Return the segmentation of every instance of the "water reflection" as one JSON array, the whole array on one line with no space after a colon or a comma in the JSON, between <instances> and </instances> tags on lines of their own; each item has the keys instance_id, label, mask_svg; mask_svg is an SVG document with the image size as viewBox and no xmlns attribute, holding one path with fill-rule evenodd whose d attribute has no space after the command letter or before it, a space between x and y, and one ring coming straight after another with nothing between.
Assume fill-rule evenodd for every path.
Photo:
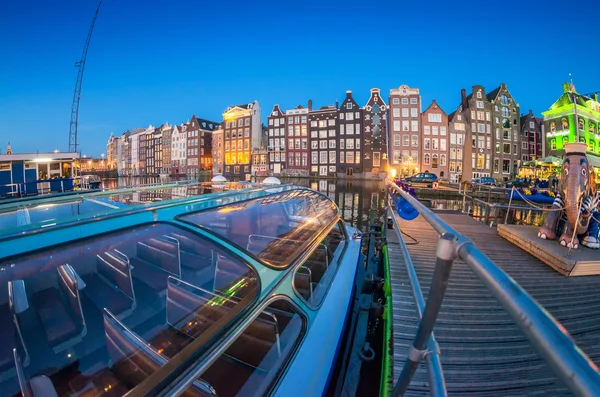
<instances>
[{"instance_id":1,"label":"water reflection","mask_svg":"<svg viewBox=\"0 0 600 397\"><path fill-rule=\"evenodd\" d=\"M317 190L329 196L338 206L345 222L363 231L367 230L371 219L379 218L383 220L386 195L385 194L385 183L381 181L360 181L326 180L299 178L279 178L283 184L291 183L298 186L302 186ZM164 200L189 195L209 193L200 186L196 185L185 191L176 189L186 189L186 186L173 189L158 190L145 192L136 192L114 196L114 201L119 202L131 203ZM103 181L103 188L114 188L118 186L148 184L148 183L169 182L175 181L177 179L156 177L150 178L131 178L107 179ZM210 180L210 176L199 179L201 182ZM194 192L189 189L198 189L198 191Z\"/></svg>"},{"instance_id":2,"label":"water reflection","mask_svg":"<svg viewBox=\"0 0 600 397\"><path fill-rule=\"evenodd\" d=\"M299 186L308 187L328 195L338 206L345 221L350 225L363 231L367 230L371 219L383 219L386 198L385 189L385 183L381 181L345 180L332 180L297 178L280 178L282 183L289 183ZM436 210L461 211L486 224L492 226L504 223L506 216L506 207L491 207L470 199L465 202L464 209L462 199L451 200L447 199L429 198L424 195L418 195L419 200L427 207ZM115 197L114 201L124 203L134 203L165 200L181 197L210 193L210 190L198 185L191 185L161 190L133 192ZM510 224L532 225L541 226L545 216L544 212L534 209L526 209L520 208L510 210L507 220ZM176 181L178 179L154 177L148 178L130 178L108 179L103 181L103 188L113 188L120 186ZM210 181L210 176L200 178L200 182Z\"/></svg>"},{"instance_id":3,"label":"water reflection","mask_svg":"<svg viewBox=\"0 0 600 397\"><path fill-rule=\"evenodd\" d=\"M505 219L509 224L522 225L530 225L541 226L547 213L537 209L532 209L520 207L516 208L511 208L507 217L506 215L508 202L499 204L503 206L489 206L470 199L466 200L464 208L462 200L432 199L421 197L419 199L426 207L436 210L443 210L460 211L468 214L475 219L487 225L494 226L505 223Z\"/></svg>"}]
</instances>

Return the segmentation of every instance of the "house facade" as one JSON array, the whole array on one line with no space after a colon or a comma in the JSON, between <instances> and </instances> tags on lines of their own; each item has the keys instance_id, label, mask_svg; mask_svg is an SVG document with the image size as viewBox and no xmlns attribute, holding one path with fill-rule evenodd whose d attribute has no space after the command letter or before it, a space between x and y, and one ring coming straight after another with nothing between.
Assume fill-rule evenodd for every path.
<instances>
[{"instance_id":1,"label":"house facade","mask_svg":"<svg viewBox=\"0 0 600 397\"><path fill-rule=\"evenodd\" d=\"M217 129L212 132L212 171L213 175L221 175L223 172L224 162L223 147L224 149L223 140L223 130L220 124Z\"/></svg>"},{"instance_id":2,"label":"house facade","mask_svg":"<svg viewBox=\"0 0 600 397\"><path fill-rule=\"evenodd\" d=\"M543 145L544 127L544 123L542 118L535 117L532 110L528 110L530 112L520 117L521 133L521 162L525 162L535 160L544 157L542 153Z\"/></svg>"},{"instance_id":3,"label":"house facade","mask_svg":"<svg viewBox=\"0 0 600 397\"><path fill-rule=\"evenodd\" d=\"M275 104L267 119L267 127L268 141L267 150L269 158L269 162L270 172L274 175L281 175L286 167L286 120L284 112L280 109L279 105Z\"/></svg>"},{"instance_id":4,"label":"house facade","mask_svg":"<svg viewBox=\"0 0 600 397\"><path fill-rule=\"evenodd\" d=\"M337 134L338 140L334 137L328 137L327 144L327 149L336 153L334 157L337 159L336 172L338 177L345 177L362 176L363 169L362 165L363 119L363 110L354 99L352 95L352 91L348 90L346 96L339 109L339 114ZM325 149L325 140L319 140L319 150Z\"/></svg>"},{"instance_id":5,"label":"house facade","mask_svg":"<svg viewBox=\"0 0 600 397\"><path fill-rule=\"evenodd\" d=\"M310 111L309 115L310 125L310 146L311 144L310 174L315 176L326 177L332 177L336 176L337 170L337 150L335 147L335 142L338 138L337 137L339 115L339 111L334 105L329 105ZM355 158L350 158L353 162Z\"/></svg>"},{"instance_id":6,"label":"house facade","mask_svg":"<svg viewBox=\"0 0 600 397\"><path fill-rule=\"evenodd\" d=\"M286 142L285 149L285 158L287 163L285 175L294 176L308 176L309 170L309 136L310 126L308 118L309 114L309 108L304 108L301 104L294 109L285 111Z\"/></svg>"},{"instance_id":7,"label":"house facade","mask_svg":"<svg viewBox=\"0 0 600 397\"><path fill-rule=\"evenodd\" d=\"M227 179L231 178L244 180L251 174L251 156L252 150L260 150L262 143L262 128L260 107L257 100L251 103L233 106L228 107L223 114L223 118L224 124L223 128L224 134L224 152L225 158L224 175Z\"/></svg>"},{"instance_id":8,"label":"house facade","mask_svg":"<svg viewBox=\"0 0 600 397\"><path fill-rule=\"evenodd\" d=\"M185 175L186 171L187 155L187 139L184 132L182 132L182 126L178 126L174 125L172 129L171 136L171 175Z\"/></svg>"},{"instance_id":9,"label":"house facade","mask_svg":"<svg viewBox=\"0 0 600 397\"><path fill-rule=\"evenodd\" d=\"M449 146L449 165L448 169L449 173L449 179L451 183L460 183L463 179L463 167L465 159L465 142L467 142L467 136L470 136L470 125L466 122L467 118L461 104L456 111L452 113L448 116Z\"/></svg>"},{"instance_id":10,"label":"house facade","mask_svg":"<svg viewBox=\"0 0 600 397\"><path fill-rule=\"evenodd\" d=\"M435 174L440 178L449 178L449 167L448 162L449 158L448 131L448 116L434 99L423 113L421 118L423 131L421 143L421 155L423 171L428 171Z\"/></svg>"},{"instance_id":11,"label":"house facade","mask_svg":"<svg viewBox=\"0 0 600 397\"><path fill-rule=\"evenodd\" d=\"M592 162L600 165L600 124L600 104L598 94L586 95L579 94L572 83L564 83L563 88L563 93L546 112L542 112L544 119L546 138L546 155L560 156L564 155L564 144L571 142L585 142L587 146L587 153Z\"/></svg>"},{"instance_id":12,"label":"house facade","mask_svg":"<svg viewBox=\"0 0 600 397\"><path fill-rule=\"evenodd\" d=\"M503 181L510 180L518 173L518 168L521 161L521 141L520 108L503 82L486 96L490 103L490 107L492 119L493 141L493 158L492 177L497 180ZM486 129L487 127L487 110L486 112Z\"/></svg>"},{"instance_id":13,"label":"house facade","mask_svg":"<svg viewBox=\"0 0 600 397\"><path fill-rule=\"evenodd\" d=\"M463 109L465 120L470 127L467 131L467 143L465 146L465 160L463 163L463 169L462 180L470 180L478 178L492 176L492 168L491 168L493 152L492 145L492 134L491 105L486 95L484 86L478 85L474 85L471 92L467 97L465 88L461 90L461 104Z\"/></svg>"},{"instance_id":14,"label":"house facade","mask_svg":"<svg viewBox=\"0 0 600 397\"><path fill-rule=\"evenodd\" d=\"M391 144L389 148L392 160L392 167L397 175L404 176L414 175L422 170L421 159L419 158L420 148L420 133L421 97L418 88L411 88L406 85L402 85L397 89L390 90L388 118L389 133Z\"/></svg>"},{"instance_id":15,"label":"house facade","mask_svg":"<svg viewBox=\"0 0 600 397\"><path fill-rule=\"evenodd\" d=\"M388 106L381 96L379 88L374 88L370 90L370 96L366 104L363 109L363 142L361 151L363 176L368 179L372 178L381 179L385 178L389 171L388 140Z\"/></svg>"}]
</instances>

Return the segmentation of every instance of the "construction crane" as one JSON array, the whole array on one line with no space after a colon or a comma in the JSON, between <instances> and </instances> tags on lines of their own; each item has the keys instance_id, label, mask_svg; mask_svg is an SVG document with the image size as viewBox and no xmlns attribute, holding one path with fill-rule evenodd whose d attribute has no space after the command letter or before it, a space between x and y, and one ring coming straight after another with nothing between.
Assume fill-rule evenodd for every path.
<instances>
[{"instance_id":1,"label":"construction crane","mask_svg":"<svg viewBox=\"0 0 600 397\"><path fill-rule=\"evenodd\" d=\"M87 36L82 55L80 61L76 62L75 65L78 69L77 79L74 91L71 113L69 137L69 152L78 152L78 143L77 139L78 125L78 116L81 93L82 81L87 54L93 31L98 14L102 1L102 0L99 3L95 13Z\"/></svg>"}]
</instances>

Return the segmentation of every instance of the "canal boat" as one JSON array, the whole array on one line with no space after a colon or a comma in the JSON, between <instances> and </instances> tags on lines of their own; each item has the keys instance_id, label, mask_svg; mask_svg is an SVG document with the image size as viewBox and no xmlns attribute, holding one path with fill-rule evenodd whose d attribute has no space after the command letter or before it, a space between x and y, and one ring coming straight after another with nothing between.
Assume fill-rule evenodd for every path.
<instances>
[{"instance_id":1,"label":"canal boat","mask_svg":"<svg viewBox=\"0 0 600 397\"><path fill-rule=\"evenodd\" d=\"M369 395L378 394L380 379L390 382L392 376L381 369L384 356L389 369L389 347L381 347L381 336L353 347L362 329L371 336L378 327L381 308L366 311L358 309L358 296L382 303L381 270L365 277L366 259L361 253L362 233L344 223L335 204L325 195L309 189L284 185L246 188L190 197L180 197L150 204L106 207L102 211L58 218L42 227L34 222L0 231L0 315L3 326L0 350L0 396L103 396L182 395L187 396L322 395L342 390L369 390ZM366 372L352 360L361 355L375 370L376 386L361 385L357 377ZM359 324L360 317L369 323Z\"/></svg>"}]
</instances>

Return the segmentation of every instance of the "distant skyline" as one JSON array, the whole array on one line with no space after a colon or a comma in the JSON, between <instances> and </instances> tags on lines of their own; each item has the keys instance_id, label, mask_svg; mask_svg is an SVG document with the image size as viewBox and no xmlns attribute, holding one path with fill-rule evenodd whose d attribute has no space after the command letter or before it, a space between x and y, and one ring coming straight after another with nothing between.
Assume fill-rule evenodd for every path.
<instances>
[{"instance_id":1,"label":"distant skyline","mask_svg":"<svg viewBox=\"0 0 600 397\"><path fill-rule=\"evenodd\" d=\"M361 106L367 102L370 88L379 87L386 101L390 90L404 84L421 89L424 110L434 98L447 114L459 105L461 87L470 91L472 85L483 84L488 92L504 81L525 114L531 108L538 116L562 94L562 85L572 74L578 93L600 91L597 19L600 12L600 2L570 1L568 16L564 1L506 1L502 3L468 2L365 2L323 3L311 0L290 5L284 2L268 3L240 1L218 2L135 0L128 1L104 0L97 20L85 68L79 122L79 142L82 154L100 157L111 132L119 136L124 130L165 123L180 124L193 115L219 122L226 106L259 100L264 118L276 102L284 111L312 99L314 108L342 101L348 89ZM14 152L67 151L71 101L77 72L73 65L79 58L98 1L57 0L53 1L5 0L0 8L0 150L4 153L9 140Z\"/></svg>"}]
</instances>

